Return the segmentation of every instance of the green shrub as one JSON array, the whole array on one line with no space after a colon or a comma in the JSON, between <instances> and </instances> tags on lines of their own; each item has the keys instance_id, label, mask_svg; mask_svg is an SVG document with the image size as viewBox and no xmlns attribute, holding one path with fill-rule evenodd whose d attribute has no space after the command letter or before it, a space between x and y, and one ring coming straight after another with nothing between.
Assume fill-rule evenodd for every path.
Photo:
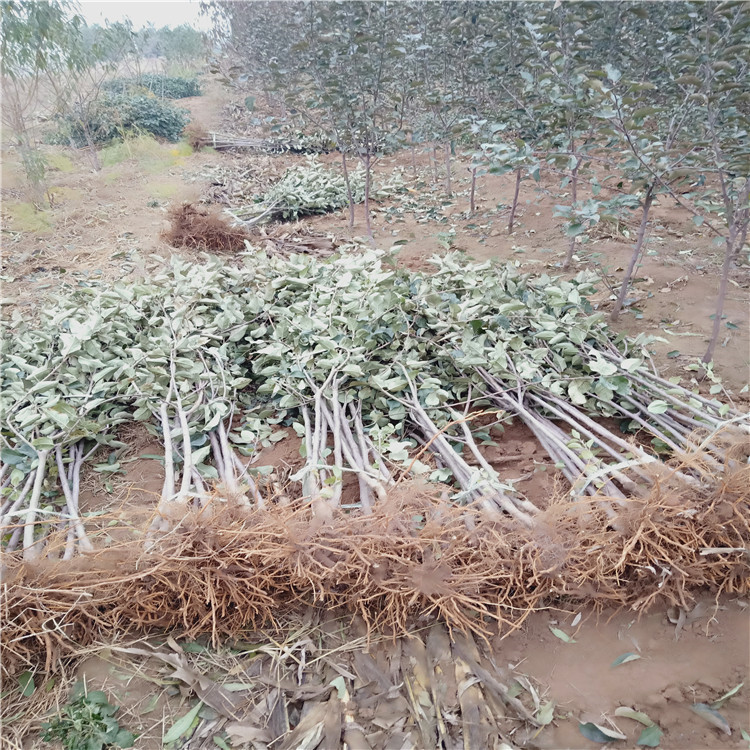
<instances>
[{"instance_id":1,"label":"green shrub","mask_svg":"<svg viewBox=\"0 0 750 750\"><path fill-rule=\"evenodd\" d=\"M127 748L133 747L136 737L132 732L121 728L114 715L119 708L109 703L106 695L101 691L86 692L85 685L79 682L74 687L70 702L63 707L61 715L49 722L42 722L43 735L41 739L45 742L59 741L66 750L101 750L112 747Z\"/></svg>"},{"instance_id":2,"label":"green shrub","mask_svg":"<svg viewBox=\"0 0 750 750\"><path fill-rule=\"evenodd\" d=\"M116 78L106 82L103 87L107 91L114 94L127 95L133 95L146 90L161 98L176 99L202 95L200 84L196 78L175 77L156 74L143 74L137 78Z\"/></svg>"},{"instance_id":3,"label":"green shrub","mask_svg":"<svg viewBox=\"0 0 750 750\"><path fill-rule=\"evenodd\" d=\"M163 138L171 142L177 142L180 138L185 127L189 120L186 110L179 109L170 104L151 97L133 97L126 100L124 122L124 126L129 129L136 129L150 133L158 138Z\"/></svg>"},{"instance_id":4,"label":"green shrub","mask_svg":"<svg viewBox=\"0 0 750 750\"><path fill-rule=\"evenodd\" d=\"M51 143L70 144L80 148L88 144L86 130L94 144L106 144L121 138L127 133L134 132L147 133L171 142L178 142L188 120L187 111L174 107L171 103L149 96L106 95L90 113L83 118L69 115L61 119L59 129L49 139Z\"/></svg>"}]
</instances>

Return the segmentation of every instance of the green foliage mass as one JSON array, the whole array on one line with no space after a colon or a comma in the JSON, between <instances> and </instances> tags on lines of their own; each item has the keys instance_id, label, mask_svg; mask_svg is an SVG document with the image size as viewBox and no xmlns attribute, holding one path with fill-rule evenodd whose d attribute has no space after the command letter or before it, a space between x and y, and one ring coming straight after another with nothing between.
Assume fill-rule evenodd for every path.
<instances>
[{"instance_id":1,"label":"green foliage mass","mask_svg":"<svg viewBox=\"0 0 750 750\"><path fill-rule=\"evenodd\" d=\"M274 215L286 220L295 220L302 216L330 212L346 206L348 202L346 183L342 173L327 168L314 158L308 158L306 163L288 169L280 181L262 196L263 206L274 207ZM354 203L359 203L364 199L365 181L362 168L350 171L349 178Z\"/></svg>"},{"instance_id":2,"label":"green foliage mass","mask_svg":"<svg viewBox=\"0 0 750 750\"><path fill-rule=\"evenodd\" d=\"M87 146L86 128L90 134L94 144L107 144L129 133L146 133L171 142L178 142L188 121L187 111L177 108L167 101L151 96L133 96L109 94L101 98L86 116L85 123L80 116L68 115L61 118L57 132L53 133L49 139L52 143L65 144L73 143L77 147Z\"/></svg>"},{"instance_id":3,"label":"green foliage mass","mask_svg":"<svg viewBox=\"0 0 750 750\"><path fill-rule=\"evenodd\" d=\"M202 95L201 88L197 78L189 78L177 77L147 73L135 78L115 78L105 82L103 86L104 90L117 94L131 95L147 91L161 98L178 99Z\"/></svg>"},{"instance_id":4,"label":"green foliage mass","mask_svg":"<svg viewBox=\"0 0 750 750\"><path fill-rule=\"evenodd\" d=\"M323 264L308 256L293 256L287 260L256 254L238 269L215 260L195 265L176 260L151 282L78 289L44 311L37 324L15 320L16 334L3 340L2 403L5 418L38 449L63 430L73 441L87 436L103 441L107 429L125 421L151 419L169 388L170 357L174 359L185 409L199 396L198 386L219 389L210 406L194 414L194 431L203 433L235 399L246 406L284 419L311 394L311 382L323 383L332 370L341 370L347 377L340 390L363 402L366 424L383 426L392 421L399 432L406 429L404 408L395 398L409 392L396 363L404 365L413 376L433 384L420 386L428 407L464 400L476 365L515 385L521 380L584 405L592 414L613 414L607 401L619 393L627 397L634 386L617 366L602 363L589 352L593 345L624 348L637 358L645 339L630 341L612 334L586 300L593 291L592 277L582 272L572 282L523 274L515 266L471 263L458 253L433 259L434 274L390 268L387 254L349 251ZM11 444L19 441L8 431Z\"/></svg>"}]
</instances>

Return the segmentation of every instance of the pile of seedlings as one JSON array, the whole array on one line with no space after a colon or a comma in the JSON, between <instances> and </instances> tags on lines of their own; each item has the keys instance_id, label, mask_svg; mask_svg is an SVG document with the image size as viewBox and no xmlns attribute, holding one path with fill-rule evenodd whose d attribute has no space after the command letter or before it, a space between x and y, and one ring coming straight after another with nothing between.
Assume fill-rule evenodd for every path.
<instances>
[{"instance_id":1,"label":"pile of seedlings","mask_svg":"<svg viewBox=\"0 0 750 750\"><path fill-rule=\"evenodd\" d=\"M365 199L366 179L362 164L343 173L327 167L314 157L309 157L304 164L294 166L288 169L281 179L272 186L252 204L226 210L235 220L246 225L253 225L263 221L277 220L281 221L296 220L301 217L335 211L346 206L360 203ZM404 175L398 171L393 173L386 182L370 186L370 199L382 199L405 189Z\"/></svg>"},{"instance_id":2,"label":"pile of seedlings","mask_svg":"<svg viewBox=\"0 0 750 750\"><path fill-rule=\"evenodd\" d=\"M287 138L262 138L219 133L211 131L205 134L198 143L198 147L209 147L219 151L248 151L256 153L277 154L291 153L304 154L326 153L335 147L325 136L311 137L300 133L293 137Z\"/></svg>"},{"instance_id":3,"label":"pile of seedlings","mask_svg":"<svg viewBox=\"0 0 750 750\"><path fill-rule=\"evenodd\" d=\"M5 551L22 550L26 561L47 555L52 530L66 538L62 557L92 550L91 524L80 512L81 471L87 461L101 471L113 471L124 445L118 438L118 426L143 422L164 446L164 484L149 539L217 500L247 511L300 497L322 518L340 509L372 513L398 481L408 476L446 484L453 503L478 507L489 520L509 519L532 530L546 500L525 496L486 461L481 448L514 419L528 426L568 484L567 503L602 511L615 527L630 498L647 495L660 482L696 491L725 467L725 436L748 431L747 415L658 375L649 362L646 336L630 339L614 333L588 303L595 279L583 271L571 280L523 274L514 264L472 263L458 253L434 258L431 273L396 268L387 253L346 246L325 262L305 255L246 254L239 268L213 258L194 264L177 259L148 282L77 288L31 322L13 319L14 336L3 339L2 390L2 541ZM261 446L293 432L301 438L304 463L282 498L270 498L259 490L257 456ZM701 460L670 468L663 460L698 451Z\"/></svg>"}]
</instances>

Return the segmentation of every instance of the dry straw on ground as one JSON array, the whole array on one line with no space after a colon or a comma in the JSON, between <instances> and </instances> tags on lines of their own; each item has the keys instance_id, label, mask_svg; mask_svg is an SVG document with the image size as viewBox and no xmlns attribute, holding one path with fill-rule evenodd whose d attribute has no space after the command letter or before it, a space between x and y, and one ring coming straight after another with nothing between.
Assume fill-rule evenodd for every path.
<instances>
[{"instance_id":1,"label":"dry straw on ground","mask_svg":"<svg viewBox=\"0 0 750 750\"><path fill-rule=\"evenodd\" d=\"M111 633L141 634L164 629L193 637L205 633L217 642L268 622L300 604L343 609L363 618L369 628L401 633L411 626L442 620L450 628L483 637L517 627L534 610L556 598L643 610L656 602L688 608L698 590L745 595L750 589L748 553L750 546L750 466L734 461L732 467L699 488L672 487L665 476L646 497L629 499L614 530L595 499L577 502L553 501L530 530L506 520L487 520L479 511L442 502L432 488L403 484L370 515L340 513L327 520L315 516L308 505L272 506L265 510L239 511L217 502L197 513L189 513L148 552L135 539L71 562L25 565L7 558L2 595L3 669L10 673L27 666L54 668L60 658Z\"/></svg>"}]
</instances>

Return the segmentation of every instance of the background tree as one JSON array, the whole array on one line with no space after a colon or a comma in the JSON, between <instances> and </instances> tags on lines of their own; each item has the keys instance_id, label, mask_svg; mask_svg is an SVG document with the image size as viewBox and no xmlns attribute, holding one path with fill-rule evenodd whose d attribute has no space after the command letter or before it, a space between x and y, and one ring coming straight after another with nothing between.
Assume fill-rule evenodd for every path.
<instances>
[{"instance_id":1,"label":"background tree","mask_svg":"<svg viewBox=\"0 0 750 750\"><path fill-rule=\"evenodd\" d=\"M37 206L43 202L45 194L45 163L43 155L39 149L40 135L36 126L47 105L44 99L43 85L49 71L75 70L83 64L80 30L84 24L81 17L74 13L74 4L64 1L23 3L16 0L3 0L0 4L0 19L3 23L0 38L0 69L3 93L2 120L15 139L29 187L31 199Z\"/></svg>"}]
</instances>

